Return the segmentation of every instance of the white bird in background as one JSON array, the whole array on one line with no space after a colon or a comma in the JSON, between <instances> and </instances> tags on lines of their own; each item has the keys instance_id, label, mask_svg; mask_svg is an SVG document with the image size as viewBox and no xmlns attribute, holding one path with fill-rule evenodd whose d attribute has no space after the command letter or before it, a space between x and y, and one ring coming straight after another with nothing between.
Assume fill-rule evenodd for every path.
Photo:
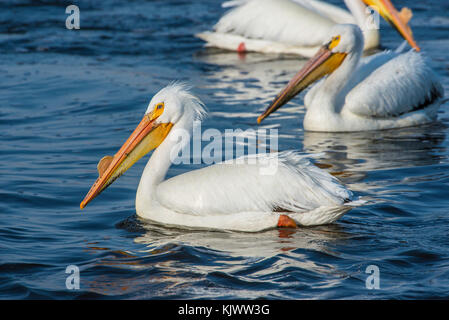
<instances>
[{"instance_id":1,"label":"white bird in background","mask_svg":"<svg viewBox=\"0 0 449 320\"><path fill-rule=\"evenodd\" d=\"M191 132L194 120L200 120L205 113L202 103L181 85L175 84L163 89L153 97L141 122L114 157L107 156L100 160L98 166L99 176L80 205L81 209L149 151L155 149L144 170L138 187L136 199L136 211L139 216L163 224L199 228L225 229L243 231L257 231L277 227L293 227L297 225L314 225L332 223L360 202L354 200L353 194L328 173L310 163L307 159L292 152L277 153L248 156L237 161L228 161L192 171L164 180L171 163L171 154L177 154L190 141L179 143L179 130Z\"/></svg>"},{"instance_id":2,"label":"white bird in background","mask_svg":"<svg viewBox=\"0 0 449 320\"><path fill-rule=\"evenodd\" d=\"M262 115L258 119L258 124L271 113L279 108L311 84L327 75L327 77L313 86L304 99L304 104L307 110L304 119L304 129L312 131L343 132L387 129L420 125L434 121L437 116L437 111L443 100L444 91L439 81L420 53L412 51L403 54L390 52L385 52L361 59L363 48L363 36L361 30L355 25L336 25L332 30L320 50L304 66L278 95Z\"/></svg>"},{"instance_id":3,"label":"white bird in background","mask_svg":"<svg viewBox=\"0 0 449 320\"><path fill-rule=\"evenodd\" d=\"M206 41L206 45L239 52L250 51L269 53L287 53L296 54L306 57L311 57L323 42L335 24L358 24L363 32L365 40L364 50L373 49L379 47L379 33L376 25L377 21L371 14L371 10L365 6L370 6L375 10L407 40L414 49L420 50L413 39L408 23L412 16L411 9L404 8L398 13L389 0L344 0L350 12L333 5L318 0L244 0L233 2L236 6L222 17L214 27L214 31L197 34L202 40Z\"/></svg>"}]
</instances>

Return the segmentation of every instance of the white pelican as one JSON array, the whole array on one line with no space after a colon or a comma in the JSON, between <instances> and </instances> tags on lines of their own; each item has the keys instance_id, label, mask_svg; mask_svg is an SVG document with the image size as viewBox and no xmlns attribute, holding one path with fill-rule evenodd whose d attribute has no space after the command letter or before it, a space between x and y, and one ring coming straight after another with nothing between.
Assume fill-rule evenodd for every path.
<instances>
[{"instance_id":1,"label":"white pelican","mask_svg":"<svg viewBox=\"0 0 449 320\"><path fill-rule=\"evenodd\" d=\"M337 179L312 164L302 156L289 152L255 156L256 161L225 162L189 172L164 180L171 163L171 155L178 153L187 142L179 143L179 130L191 132L194 120L201 119L205 112L201 101L189 93L182 85L174 84L163 89L153 97L142 120L114 157L106 156L97 165L99 176L80 205L81 209L149 151L155 149L144 170L138 188L136 198L136 211L139 216L162 224L199 228L225 229L243 231L258 231L275 227L293 227L297 225L314 225L332 223L361 201L355 201L352 192L339 183ZM276 170L268 172L263 169L273 165ZM240 160L250 160L249 156Z\"/></svg>"},{"instance_id":2,"label":"white pelican","mask_svg":"<svg viewBox=\"0 0 449 320\"><path fill-rule=\"evenodd\" d=\"M197 34L196 36L207 42L206 46L211 46L240 52L251 51L270 53L287 53L296 54L306 57L312 57L335 24L358 24L364 33L365 40L364 50L377 48L379 44L379 33L370 16L370 12L365 5L371 6L411 44L418 52L419 48L413 39L408 23L412 15L411 9L405 8L398 12L389 0L344 0L351 13L336 6L317 0L246 0L237 1L238 5L222 17L214 27L214 31Z\"/></svg>"},{"instance_id":3,"label":"white pelican","mask_svg":"<svg viewBox=\"0 0 449 320\"><path fill-rule=\"evenodd\" d=\"M384 52L362 59L363 37L361 30L355 25L335 25L324 44L314 57L310 59L288 84L284 90L279 93L263 114L258 117L258 124L271 113L279 108L312 83L327 75L325 79L317 83L305 96L304 103L307 110L304 119L304 129L311 131L344 132L388 129L420 125L434 121L437 116L437 111L443 100L444 91L437 77L427 64L421 53L410 51L404 54L389 52Z\"/></svg>"}]
</instances>

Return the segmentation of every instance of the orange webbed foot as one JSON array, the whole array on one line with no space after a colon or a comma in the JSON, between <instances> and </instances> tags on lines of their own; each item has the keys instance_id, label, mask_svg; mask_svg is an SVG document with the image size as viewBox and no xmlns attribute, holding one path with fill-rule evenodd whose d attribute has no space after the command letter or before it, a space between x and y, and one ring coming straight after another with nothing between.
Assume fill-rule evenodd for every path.
<instances>
[{"instance_id":1,"label":"orange webbed foot","mask_svg":"<svg viewBox=\"0 0 449 320\"><path fill-rule=\"evenodd\" d=\"M278 222L277 227L282 228L296 228L297 226L296 222L293 219L286 215L280 215L279 218Z\"/></svg>"}]
</instances>

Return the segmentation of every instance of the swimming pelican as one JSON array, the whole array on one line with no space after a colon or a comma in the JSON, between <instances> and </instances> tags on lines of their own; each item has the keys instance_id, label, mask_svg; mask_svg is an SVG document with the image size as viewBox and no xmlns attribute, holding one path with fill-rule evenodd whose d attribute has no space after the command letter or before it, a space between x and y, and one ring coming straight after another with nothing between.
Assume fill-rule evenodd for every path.
<instances>
[{"instance_id":1,"label":"swimming pelican","mask_svg":"<svg viewBox=\"0 0 449 320\"><path fill-rule=\"evenodd\" d=\"M192 132L193 122L202 118L205 113L202 103L182 85L174 84L163 89L153 97L142 120L114 157L106 156L97 165L99 176L80 205L81 209L148 152L155 149L144 170L138 188L136 198L136 211L138 216L163 224L199 228L225 229L243 231L257 231L275 227L293 227L297 225L314 225L332 223L354 206L359 201L354 198L352 192L339 183L337 179L312 164L305 158L292 152L273 153L266 155L248 156L237 161L227 161L189 172L164 180L171 163L171 156L178 153L189 141L179 143L179 132Z\"/></svg>"},{"instance_id":2,"label":"swimming pelican","mask_svg":"<svg viewBox=\"0 0 449 320\"><path fill-rule=\"evenodd\" d=\"M304 129L312 131L343 132L387 129L414 126L434 121L437 116L437 111L443 100L443 89L435 74L427 64L421 53L410 51L406 53L384 52L362 59L363 37L361 30L355 25L335 25L319 51L303 67L277 96L263 114L258 117L258 124L271 113L279 108L311 84L327 75L328 76L311 88L304 98L304 104L307 110L304 119Z\"/></svg>"},{"instance_id":3,"label":"swimming pelican","mask_svg":"<svg viewBox=\"0 0 449 320\"><path fill-rule=\"evenodd\" d=\"M236 1L237 6L222 17L214 27L214 31L197 34L202 40L206 41L206 45L239 52L252 51L271 53L286 53L297 54L308 58L312 57L321 44L325 40L331 29L336 24L358 24L362 30L365 38L364 47L365 51L379 47L379 33L371 16L371 11L365 5L370 6L374 9L408 41L412 47L419 51L419 48L413 39L408 23L412 15L411 9L405 8L398 12L389 0L344 0L350 12L333 5L316 0L244 0Z\"/></svg>"}]
</instances>

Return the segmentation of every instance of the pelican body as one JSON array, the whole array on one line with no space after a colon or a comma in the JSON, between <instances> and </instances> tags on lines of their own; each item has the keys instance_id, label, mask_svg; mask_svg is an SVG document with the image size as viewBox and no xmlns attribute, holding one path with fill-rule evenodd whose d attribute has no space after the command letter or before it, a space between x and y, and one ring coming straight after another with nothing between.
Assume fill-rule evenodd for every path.
<instances>
[{"instance_id":1,"label":"pelican body","mask_svg":"<svg viewBox=\"0 0 449 320\"><path fill-rule=\"evenodd\" d=\"M420 125L434 121L437 116L437 111L443 100L444 92L441 84L421 53L410 51L406 53L384 52L361 59L363 48L363 34L357 25L335 25L327 38L314 57L312 57L273 101L263 114L258 119L258 123L313 83L325 77L309 90L304 99L306 110L303 129L311 131L344 132L388 129Z\"/></svg>"},{"instance_id":2,"label":"pelican body","mask_svg":"<svg viewBox=\"0 0 449 320\"><path fill-rule=\"evenodd\" d=\"M270 53L287 53L300 55L308 58L312 57L325 39L334 25L339 24L356 24L361 28L364 38L364 50L376 49L379 45L379 32L374 19L368 6L372 7L404 37L406 37L412 47L419 50L412 37L407 36L411 33L408 23L412 15L411 9L404 8L398 13L389 0L343 0L350 12L322 1L314 0L246 0L238 1L236 6L222 17L214 27L214 31L197 34L202 40L206 41L206 45L234 51L252 51Z\"/></svg>"},{"instance_id":3,"label":"pelican body","mask_svg":"<svg viewBox=\"0 0 449 320\"><path fill-rule=\"evenodd\" d=\"M292 152L286 152L248 156L235 161L227 161L189 172L164 180L171 163L171 154L178 154L186 142L178 142L179 130L191 132L194 121L201 119L205 113L202 103L181 85L175 84L163 89L153 97L141 122L113 158L107 155L98 164L99 176L80 205L81 209L149 151L155 149L144 170L137 190L136 201L136 213L141 217L166 225L194 228L221 229L244 231L257 231L282 226L293 227L297 225L314 225L332 223L353 207L357 202L352 192L339 183L337 179L311 163L304 157ZM275 171L263 171L268 167L275 168Z\"/></svg>"}]
</instances>

